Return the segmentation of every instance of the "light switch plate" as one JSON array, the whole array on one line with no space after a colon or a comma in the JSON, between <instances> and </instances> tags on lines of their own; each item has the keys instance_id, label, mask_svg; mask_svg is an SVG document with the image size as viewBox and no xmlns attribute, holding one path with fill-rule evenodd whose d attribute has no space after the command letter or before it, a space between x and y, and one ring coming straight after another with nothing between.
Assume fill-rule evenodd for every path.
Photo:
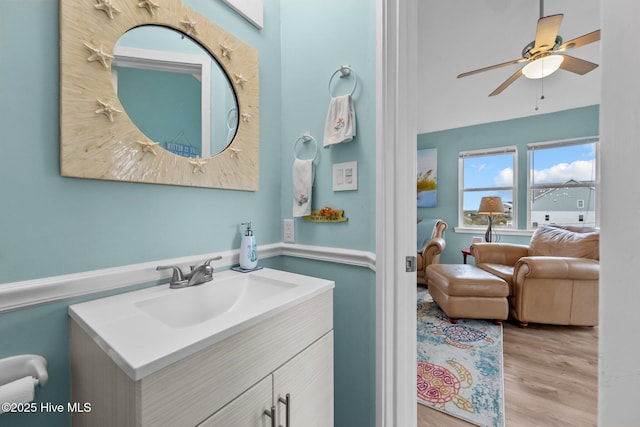
<instances>
[{"instance_id":1,"label":"light switch plate","mask_svg":"<svg viewBox=\"0 0 640 427\"><path fill-rule=\"evenodd\" d=\"M358 186L357 173L357 161L351 161L353 162L338 163L333 165L333 191L340 191L357 190Z\"/></svg>"}]
</instances>

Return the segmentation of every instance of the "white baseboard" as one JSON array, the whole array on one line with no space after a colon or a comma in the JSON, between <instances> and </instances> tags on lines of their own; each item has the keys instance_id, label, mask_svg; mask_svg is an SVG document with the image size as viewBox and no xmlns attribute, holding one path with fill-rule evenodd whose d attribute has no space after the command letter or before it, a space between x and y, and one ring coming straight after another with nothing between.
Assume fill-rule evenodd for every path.
<instances>
[{"instance_id":1,"label":"white baseboard","mask_svg":"<svg viewBox=\"0 0 640 427\"><path fill-rule=\"evenodd\" d=\"M171 271L156 271L157 265L176 265L184 269L213 257L222 256L222 259L213 263L214 268L229 267L238 263L239 255L238 250L233 250L143 263L111 268L10 283L0 284L0 313L21 309L75 297L158 281L169 280ZM375 254L370 252L337 248L281 243L258 246L258 251L262 260L282 255L366 267L375 271Z\"/></svg>"}]
</instances>

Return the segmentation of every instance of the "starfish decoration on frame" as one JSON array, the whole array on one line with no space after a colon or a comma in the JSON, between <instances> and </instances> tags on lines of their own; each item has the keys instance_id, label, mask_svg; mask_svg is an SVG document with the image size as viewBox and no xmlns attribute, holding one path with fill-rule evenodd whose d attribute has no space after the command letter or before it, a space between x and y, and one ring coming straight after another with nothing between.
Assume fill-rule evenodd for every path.
<instances>
[{"instance_id":1,"label":"starfish decoration on frame","mask_svg":"<svg viewBox=\"0 0 640 427\"><path fill-rule=\"evenodd\" d=\"M155 147L159 145L159 143L151 141L137 141L137 144L141 147L141 151L144 153L152 153L154 156L158 154L155 150Z\"/></svg>"},{"instance_id":2,"label":"starfish decoration on frame","mask_svg":"<svg viewBox=\"0 0 640 427\"><path fill-rule=\"evenodd\" d=\"M94 6L95 9L104 11L110 19L114 19L114 13L122 13L122 11L113 5L113 4L112 0L95 0L98 2Z\"/></svg>"},{"instance_id":3,"label":"starfish decoration on frame","mask_svg":"<svg viewBox=\"0 0 640 427\"><path fill-rule=\"evenodd\" d=\"M111 122L115 121L114 120L114 113L121 113L124 111L119 110L114 107L114 100L109 101L105 102L99 99L97 99L98 104L101 105L99 109L94 112L97 114L103 114L108 117Z\"/></svg>"},{"instance_id":4,"label":"starfish decoration on frame","mask_svg":"<svg viewBox=\"0 0 640 427\"><path fill-rule=\"evenodd\" d=\"M221 53L222 57L225 57L231 60L231 56L234 49L233 49L228 45L226 41L224 42L220 42L218 43L221 49Z\"/></svg>"},{"instance_id":5,"label":"starfish decoration on frame","mask_svg":"<svg viewBox=\"0 0 640 427\"><path fill-rule=\"evenodd\" d=\"M248 82L248 80L241 74L237 74L236 72L235 77L235 83L241 87L244 88L244 84Z\"/></svg>"},{"instance_id":6,"label":"starfish decoration on frame","mask_svg":"<svg viewBox=\"0 0 640 427\"><path fill-rule=\"evenodd\" d=\"M204 175L204 166L207 162L207 160L205 159L201 159L200 157L196 157L191 159L190 158L189 162L192 166L193 164L193 169L192 173L203 173Z\"/></svg>"},{"instance_id":7,"label":"starfish decoration on frame","mask_svg":"<svg viewBox=\"0 0 640 427\"><path fill-rule=\"evenodd\" d=\"M138 7L146 9L151 16L155 16L155 10L159 8L160 6L152 1L153 0L140 0L138 3Z\"/></svg>"},{"instance_id":8,"label":"starfish decoration on frame","mask_svg":"<svg viewBox=\"0 0 640 427\"><path fill-rule=\"evenodd\" d=\"M184 20L180 21L180 22L185 29L186 34L189 35L197 35L198 33L197 29L196 28L197 22L192 20L188 15L185 15L185 16Z\"/></svg>"},{"instance_id":9,"label":"starfish decoration on frame","mask_svg":"<svg viewBox=\"0 0 640 427\"><path fill-rule=\"evenodd\" d=\"M242 152L242 149L235 148L233 147L229 147L230 153L230 158L239 158L239 153Z\"/></svg>"},{"instance_id":10,"label":"starfish decoration on frame","mask_svg":"<svg viewBox=\"0 0 640 427\"><path fill-rule=\"evenodd\" d=\"M241 115L243 123L244 122L250 122L251 117L252 117L249 113L243 112Z\"/></svg>"},{"instance_id":11,"label":"starfish decoration on frame","mask_svg":"<svg viewBox=\"0 0 640 427\"><path fill-rule=\"evenodd\" d=\"M104 52L104 47L101 43L97 48L85 42L84 41L84 45L92 52L90 56L86 59L90 62L97 61L101 63L105 69L109 69L110 65L110 62L113 58L113 56Z\"/></svg>"}]
</instances>

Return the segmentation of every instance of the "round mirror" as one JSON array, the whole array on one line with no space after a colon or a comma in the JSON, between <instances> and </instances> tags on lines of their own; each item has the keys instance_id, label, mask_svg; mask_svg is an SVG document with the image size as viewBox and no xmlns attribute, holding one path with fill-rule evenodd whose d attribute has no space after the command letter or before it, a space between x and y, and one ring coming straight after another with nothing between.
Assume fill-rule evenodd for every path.
<instances>
[{"instance_id":1,"label":"round mirror","mask_svg":"<svg viewBox=\"0 0 640 427\"><path fill-rule=\"evenodd\" d=\"M236 133L238 122L238 109L236 96L225 72L207 50L184 33L162 26L146 25L134 28L121 36L116 44L111 68L114 87L120 101L133 123L150 139L172 153L186 157L208 158L224 150L232 141Z\"/></svg>"}]
</instances>

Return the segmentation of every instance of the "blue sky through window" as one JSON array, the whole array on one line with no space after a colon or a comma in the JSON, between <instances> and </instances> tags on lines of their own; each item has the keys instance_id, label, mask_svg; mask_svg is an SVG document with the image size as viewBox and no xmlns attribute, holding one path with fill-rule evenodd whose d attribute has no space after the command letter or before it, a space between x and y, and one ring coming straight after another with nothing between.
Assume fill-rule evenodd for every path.
<instances>
[{"instance_id":1,"label":"blue sky through window","mask_svg":"<svg viewBox=\"0 0 640 427\"><path fill-rule=\"evenodd\" d=\"M534 150L531 159L531 166L534 170L534 181L536 184L547 183L563 183L572 179L583 182L595 180L595 143L584 144L565 146L553 148Z\"/></svg>"},{"instance_id":2,"label":"blue sky through window","mask_svg":"<svg viewBox=\"0 0 640 427\"><path fill-rule=\"evenodd\" d=\"M587 143L550 148L542 148L535 150L531 157L534 176L533 180L536 184L553 183L563 183L573 179L579 181L595 181L595 143ZM513 187L513 154L496 154L485 156L464 158L464 189L481 188L489 189L495 187ZM477 210L482 196L501 196L504 202L511 202L513 197L513 191L493 190L474 192L465 192L463 210Z\"/></svg>"},{"instance_id":3,"label":"blue sky through window","mask_svg":"<svg viewBox=\"0 0 640 427\"><path fill-rule=\"evenodd\" d=\"M464 158L464 186L465 190L476 188L486 188L513 187L513 165L514 157L513 153ZM464 195L464 210L477 210L480 203L481 198L485 196L500 196L504 202L511 202L513 197L512 190L504 191L506 190L494 190L471 192L467 191Z\"/></svg>"},{"instance_id":4,"label":"blue sky through window","mask_svg":"<svg viewBox=\"0 0 640 427\"><path fill-rule=\"evenodd\" d=\"M465 166L464 173L464 189L475 188L498 187L513 186L513 154L502 154L500 155L494 155L479 157L466 158L464 161Z\"/></svg>"}]
</instances>

